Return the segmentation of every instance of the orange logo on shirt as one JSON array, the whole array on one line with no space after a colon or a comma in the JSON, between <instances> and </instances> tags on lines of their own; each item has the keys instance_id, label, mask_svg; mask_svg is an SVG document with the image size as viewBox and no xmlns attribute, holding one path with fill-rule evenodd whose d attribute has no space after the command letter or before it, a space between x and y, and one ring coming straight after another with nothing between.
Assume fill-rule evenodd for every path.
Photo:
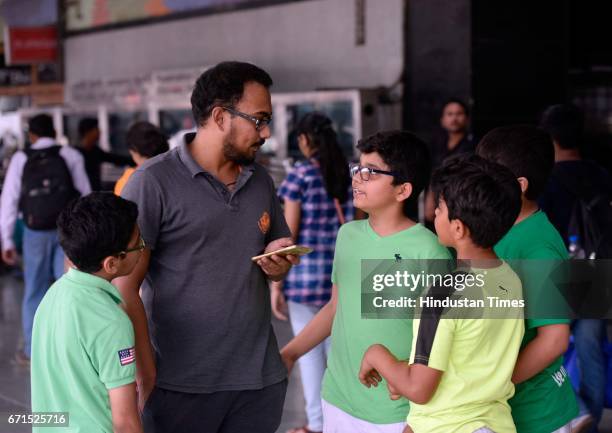
<instances>
[{"instance_id":1,"label":"orange logo on shirt","mask_svg":"<svg viewBox=\"0 0 612 433\"><path fill-rule=\"evenodd\" d=\"M262 233L265 234L269 231L270 227L270 217L268 213L269 212L264 212L260 218L258 222L258 226Z\"/></svg>"}]
</instances>

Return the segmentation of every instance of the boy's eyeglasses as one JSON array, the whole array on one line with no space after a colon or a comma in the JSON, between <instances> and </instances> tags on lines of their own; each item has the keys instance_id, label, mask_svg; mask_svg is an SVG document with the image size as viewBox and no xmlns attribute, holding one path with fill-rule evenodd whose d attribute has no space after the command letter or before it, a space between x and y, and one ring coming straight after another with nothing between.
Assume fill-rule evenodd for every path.
<instances>
[{"instance_id":1,"label":"boy's eyeglasses","mask_svg":"<svg viewBox=\"0 0 612 433\"><path fill-rule=\"evenodd\" d=\"M259 118L239 111L229 107L221 107L225 110L229 112L234 115L238 116L254 123L256 131L259 131L270 124L272 121L272 117Z\"/></svg>"},{"instance_id":2,"label":"boy's eyeglasses","mask_svg":"<svg viewBox=\"0 0 612 433\"><path fill-rule=\"evenodd\" d=\"M138 245L132 248L129 248L125 250L118 253L118 256L122 259L126 257L128 253L137 251L141 252L145 249L146 245L146 244L144 240L141 235L139 239Z\"/></svg>"},{"instance_id":3,"label":"boy's eyeglasses","mask_svg":"<svg viewBox=\"0 0 612 433\"><path fill-rule=\"evenodd\" d=\"M397 175L393 172L361 166L357 164L353 164L349 165L349 169L351 178L355 177L359 172L360 179L365 182L370 181L372 174L380 174L392 176Z\"/></svg>"}]
</instances>

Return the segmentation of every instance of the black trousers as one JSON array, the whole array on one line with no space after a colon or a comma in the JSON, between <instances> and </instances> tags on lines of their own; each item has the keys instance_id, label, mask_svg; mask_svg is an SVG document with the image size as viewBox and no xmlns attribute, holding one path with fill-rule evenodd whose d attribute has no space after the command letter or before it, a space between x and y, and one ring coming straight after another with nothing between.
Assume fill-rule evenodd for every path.
<instances>
[{"instance_id":1,"label":"black trousers","mask_svg":"<svg viewBox=\"0 0 612 433\"><path fill-rule=\"evenodd\" d=\"M259 390L231 391L226 391L204 394L194 394L172 391L156 387L151 394L144 408L143 421L145 433L275 433L280 424L287 387L287 379Z\"/></svg>"}]
</instances>

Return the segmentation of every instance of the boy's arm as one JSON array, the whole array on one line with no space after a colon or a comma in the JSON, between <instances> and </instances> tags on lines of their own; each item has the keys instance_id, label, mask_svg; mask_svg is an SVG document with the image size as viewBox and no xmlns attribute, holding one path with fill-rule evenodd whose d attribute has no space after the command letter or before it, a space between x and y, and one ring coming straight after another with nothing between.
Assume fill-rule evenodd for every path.
<instances>
[{"instance_id":1,"label":"boy's arm","mask_svg":"<svg viewBox=\"0 0 612 433\"><path fill-rule=\"evenodd\" d=\"M552 363L567 350L569 342L570 330L568 324L552 324L543 326L537 328L537 336L520 352L513 372L512 381L515 385L521 383L531 378L542 371Z\"/></svg>"},{"instance_id":2,"label":"boy's arm","mask_svg":"<svg viewBox=\"0 0 612 433\"><path fill-rule=\"evenodd\" d=\"M120 387L109 389L108 391L112 416L113 429L115 433L142 433L143 431L137 407L136 386L134 382Z\"/></svg>"},{"instance_id":3,"label":"boy's arm","mask_svg":"<svg viewBox=\"0 0 612 433\"><path fill-rule=\"evenodd\" d=\"M145 403L155 384L156 372L152 347L149 338L148 324L144 306L140 297L139 290L147 272L151 252L149 248L145 248L136 267L130 275L113 280L113 284L117 287L121 294L125 304L125 310L132 322L134 328L137 372L138 396L139 409L142 411Z\"/></svg>"},{"instance_id":4,"label":"boy's arm","mask_svg":"<svg viewBox=\"0 0 612 433\"><path fill-rule=\"evenodd\" d=\"M397 399L401 395L418 404L426 404L436 392L443 372L420 364L409 364L403 361L399 361L385 346L377 344L370 347L364 355L359 374L359 380L367 387L378 385L382 377L387 381L392 399Z\"/></svg>"},{"instance_id":5,"label":"boy's arm","mask_svg":"<svg viewBox=\"0 0 612 433\"><path fill-rule=\"evenodd\" d=\"M337 287L334 283L332 287L332 295L330 300L315 316L298 335L293 338L281 351L282 358L290 374L290 372L295 362L303 355L323 341L330 335L337 305Z\"/></svg>"}]
</instances>

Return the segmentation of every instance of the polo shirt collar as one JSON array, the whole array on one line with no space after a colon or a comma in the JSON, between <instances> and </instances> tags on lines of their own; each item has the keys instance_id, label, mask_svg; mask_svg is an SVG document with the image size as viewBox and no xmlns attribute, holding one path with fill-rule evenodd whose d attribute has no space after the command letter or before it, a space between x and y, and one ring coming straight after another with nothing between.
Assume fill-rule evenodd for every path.
<instances>
[{"instance_id":1,"label":"polo shirt collar","mask_svg":"<svg viewBox=\"0 0 612 433\"><path fill-rule=\"evenodd\" d=\"M193 158L188 148L188 144L192 142L195 137L195 133L186 133L183 141L179 147L179 156L181 160L189 171L192 177L196 177L197 175L202 173L206 174L210 174L197 163ZM256 164L252 163L247 165L242 166L242 171L248 171L253 172L255 169L255 165Z\"/></svg>"},{"instance_id":2,"label":"polo shirt collar","mask_svg":"<svg viewBox=\"0 0 612 433\"><path fill-rule=\"evenodd\" d=\"M80 271L75 268L70 268L66 276L70 280L80 286L90 287L94 287L104 291L118 304L122 303L123 300L117 288L106 280L98 276Z\"/></svg>"}]
</instances>

